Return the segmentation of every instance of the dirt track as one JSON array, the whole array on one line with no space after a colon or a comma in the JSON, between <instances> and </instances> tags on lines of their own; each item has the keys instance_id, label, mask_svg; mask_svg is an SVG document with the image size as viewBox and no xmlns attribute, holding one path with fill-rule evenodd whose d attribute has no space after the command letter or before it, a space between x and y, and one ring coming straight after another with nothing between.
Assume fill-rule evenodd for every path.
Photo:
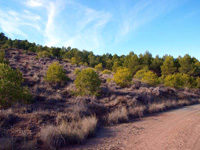
<instances>
[{"instance_id":1,"label":"dirt track","mask_svg":"<svg viewBox=\"0 0 200 150\"><path fill-rule=\"evenodd\" d=\"M74 147L67 148L67 149L80 150L78 149L91 150L200 150L200 105L194 105L187 107L167 112L144 118L138 121L134 121L133 123L127 123L112 127L108 127L100 131L97 137L90 140L83 145ZM66 150L66 148L62 149Z\"/></svg>"}]
</instances>

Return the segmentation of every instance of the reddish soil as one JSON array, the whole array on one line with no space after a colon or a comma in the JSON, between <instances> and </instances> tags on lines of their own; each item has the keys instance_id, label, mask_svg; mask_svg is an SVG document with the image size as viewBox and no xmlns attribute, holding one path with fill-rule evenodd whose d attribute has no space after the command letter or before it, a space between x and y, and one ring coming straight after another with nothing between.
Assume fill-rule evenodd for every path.
<instances>
[{"instance_id":1,"label":"reddish soil","mask_svg":"<svg viewBox=\"0 0 200 150\"><path fill-rule=\"evenodd\" d=\"M189 106L184 108L171 111L147 117L140 120L111 127L108 127L101 130L97 137L90 140L83 145L66 148L61 149L64 150L80 150L78 149L85 150L145 150L199 150L200 148L200 105Z\"/></svg>"}]
</instances>

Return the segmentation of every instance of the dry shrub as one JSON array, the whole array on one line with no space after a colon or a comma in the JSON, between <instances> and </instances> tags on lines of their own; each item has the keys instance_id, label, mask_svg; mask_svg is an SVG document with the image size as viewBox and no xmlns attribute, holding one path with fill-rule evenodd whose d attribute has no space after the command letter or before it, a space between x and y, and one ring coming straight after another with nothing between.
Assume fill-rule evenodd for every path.
<instances>
[{"instance_id":1,"label":"dry shrub","mask_svg":"<svg viewBox=\"0 0 200 150\"><path fill-rule=\"evenodd\" d=\"M191 104L189 100L179 100L178 102L178 106L186 106Z\"/></svg>"},{"instance_id":2,"label":"dry shrub","mask_svg":"<svg viewBox=\"0 0 200 150\"><path fill-rule=\"evenodd\" d=\"M128 112L126 108L124 107L117 109L114 111L108 114L108 116L107 121L109 125L113 125L121 122L127 122L128 120Z\"/></svg>"},{"instance_id":3,"label":"dry shrub","mask_svg":"<svg viewBox=\"0 0 200 150\"><path fill-rule=\"evenodd\" d=\"M125 97L123 96L119 96L113 101L114 105L118 105L122 106L123 105L127 105L127 103L128 99Z\"/></svg>"},{"instance_id":4,"label":"dry shrub","mask_svg":"<svg viewBox=\"0 0 200 150\"><path fill-rule=\"evenodd\" d=\"M155 104L150 104L149 109L148 108L149 113L153 113L160 112L164 111L166 107L165 104L166 103L153 103Z\"/></svg>"},{"instance_id":5,"label":"dry shrub","mask_svg":"<svg viewBox=\"0 0 200 150\"><path fill-rule=\"evenodd\" d=\"M81 119L81 118L77 121L72 120L74 121L68 122L63 120L60 125L56 126L47 126L42 129L40 133L40 136L43 142L47 145L52 149L59 148L63 146L65 146L73 144L78 144L82 142L87 138L94 134L96 130L97 122L97 120L95 116L91 116L93 117L86 117Z\"/></svg>"},{"instance_id":6,"label":"dry shrub","mask_svg":"<svg viewBox=\"0 0 200 150\"><path fill-rule=\"evenodd\" d=\"M173 100L171 101L169 100L165 102L165 106L167 109L176 108L177 106L177 102Z\"/></svg>"},{"instance_id":7,"label":"dry shrub","mask_svg":"<svg viewBox=\"0 0 200 150\"><path fill-rule=\"evenodd\" d=\"M25 141L23 145L19 148L21 148L21 150L36 150L37 148L37 140L32 140L34 141Z\"/></svg>"},{"instance_id":8,"label":"dry shrub","mask_svg":"<svg viewBox=\"0 0 200 150\"><path fill-rule=\"evenodd\" d=\"M135 117L143 117L144 113L144 112L146 109L146 107L144 106L136 106L134 107L129 107L128 112L130 116Z\"/></svg>"},{"instance_id":9,"label":"dry shrub","mask_svg":"<svg viewBox=\"0 0 200 150\"><path fill-rule=\"evenodd\" d=\"M18 117L11 113L14 112L10 109L7 110L0 110L0 127L8 127L12 125L17 122Z\"/></svg>"},{"instance_id":10,"label":"dry shrub","mask_svg":"<svg viewBox=\"0 0 200 150\"><path fill-rule=\"evenodd\" d=\"M0 138L0 150L13 150L14 148L14 142L13 138L7 137L3 138Z\"/></svg>"},{"instance_id":11,"label":"dry shrub","mask_svg":"<svg viewBox=\"0 0 200 150\"><path fill-rule=\"evenodd\" d=\"M56 124L59 125L63 122L70 122L74 121L77 122L86 116L91 116L91 115L88 110L86 106L84 105L74 105L69 108L65 109L65 112L61 113L58 113L57 117L56 118Z\"/></svg>"},{"instance_id":12,"label":"dry shrub","mask_svg":"<svg viewBox=\"0 0 200 150\"><path fill-rule=\"evenodd\" d=\"M58 148L64 145L65 141L64 137L62 135L59 131L57 127L52 125L48 125L50 126L47 126L41 129L40 133L40 137L42 141L43 141L45 145L48 145L50 149L53 149Z\"/></svg>"}]
</instances>

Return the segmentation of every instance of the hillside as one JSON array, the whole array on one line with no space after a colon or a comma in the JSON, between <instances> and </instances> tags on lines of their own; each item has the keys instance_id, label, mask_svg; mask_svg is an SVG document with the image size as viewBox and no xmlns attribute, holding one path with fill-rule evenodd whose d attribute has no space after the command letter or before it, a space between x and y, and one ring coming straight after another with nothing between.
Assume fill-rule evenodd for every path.
<instances>
[{"instance_id":1,"label":"hillside","mask_svg":"<svg viewBox=\"0 0 200 150\"><path fill-rule=\"evenodd\" d=\"M13 146L17 149L43 149L64 147L73 144L77 144L84 143L86 139L94 136L94 132L104 126L112 125L123 122L128 122L133 119L142 117L148 114L159 112L183 106L199 103L200 93L200 89L178 89L165 87L161 84L154 86L150 86L149 84L133 79L133 84L124 88L121 87L113 81L109 81L107 80L113 78L113 73L109 74L103 74L97 71L102 83L101 82L100 90L97 96L79 96L75 94L76 88L74 82L76 78L74 72L77 68L83 70L89 68L82 65L72 65L69 61L48 57L38 58L36 53L15 48L5 49L5 57L9 60L9 64L12 68L21 70L24 80L23 86L27 86L33 98L33 102L30 104L17 104L8 109L2 109L0 116L0 143L10 143L3 146ZM58 62L64 69L69 79L65 84L53 84L44 80L48 67L54 62ZM66 122L70 130L74 129L77 125L77 129L84 130L83 135L74 132L66 135L70 131L63 131L64 130L61 126L63 122ZM61 135L56 132L58 128L66 134ZM88 123L84 123L83 119L87 119ZM94 131L89 130L94 127ZM94 123L94 126L89 126Z\"/></svg>"}]
</instances>

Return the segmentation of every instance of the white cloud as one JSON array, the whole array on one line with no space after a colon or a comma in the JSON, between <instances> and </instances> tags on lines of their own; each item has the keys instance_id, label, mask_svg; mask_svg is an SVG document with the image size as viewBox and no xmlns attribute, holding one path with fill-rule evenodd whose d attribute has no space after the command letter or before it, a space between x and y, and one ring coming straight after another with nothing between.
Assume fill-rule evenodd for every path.
<instances>
[{"instance_id":1,"label":"white cloud","mask_svg":"<svg viewBox=\"0 0 200 150\"><path fill-rule=\"evenodd\" d=\"M110 21L112 17L111 13L103 11L98 11L94 9L81 5L77 3L73 3L73 4L77 11L79 16L77 19L75 25L74 35L70 37L69 38L65 43L65 46L69 46L87 49L90 50L99 49L99 47L103 47L104 44L102 36L102 31L106 24Z\"/></svg>"},{"instance_id":2,"label":"white cloud","mask_svg":"<svg viewBox=\"0 0 200 150\"><path fill-rule=\"evenodd\" d=\"M41 30L41 28L38 22L41 19L39 15L33 14L28 11L19 12L21 11L19 11L17 12L13 10L8 10L4 9L6 10L0 10L0 26L5 33L10 37L14 37L14 35L19 35L25 38L28 38L28 36L27 32L23 30L23 27L26 26L34 28L40 32Z\"/></svg>"},{"instance_id":3,"label":"white cloud","mask_svg":"<svg viewBox=\"0 0 200 150\"><path fill-rule=\"evenodd\" d=\"M39 7L43 6L44 2L44 0L29 0L25 2L26 5L32 7Z\"/></svg>"}]
</instances>

